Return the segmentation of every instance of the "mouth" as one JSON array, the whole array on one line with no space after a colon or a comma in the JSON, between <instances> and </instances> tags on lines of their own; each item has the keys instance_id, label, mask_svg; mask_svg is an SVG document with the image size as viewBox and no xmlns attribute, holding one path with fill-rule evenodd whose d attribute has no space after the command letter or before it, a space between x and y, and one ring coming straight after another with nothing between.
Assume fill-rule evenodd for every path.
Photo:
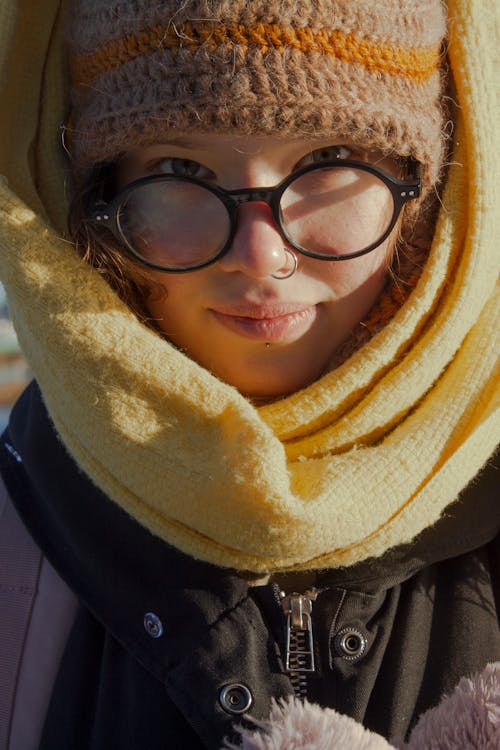
<instances>
[{"instance_id":1,"label":"mouth","mask_svg":"<svg viewBox=\"0 0 500 750\"><path fill-rule=\"evenodd\" d=\"M247 339L264 342L285 344L293 342L305 334L313 325L317 316L317 305L311 305L307 306L287 303L281 303L270 305L237 305L221 309L211 309L212 314L219 324L234 333Z\"/></svg>"}]
</instances>

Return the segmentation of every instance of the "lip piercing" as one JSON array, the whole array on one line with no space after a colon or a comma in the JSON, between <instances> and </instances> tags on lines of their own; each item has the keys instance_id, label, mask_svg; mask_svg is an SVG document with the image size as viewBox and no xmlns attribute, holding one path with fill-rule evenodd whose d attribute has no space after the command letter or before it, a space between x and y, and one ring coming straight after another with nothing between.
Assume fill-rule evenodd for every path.
<instances>
[{"instance_id":1,"label":"lip piercing","mask_svg":"<svg viewBox=\"0 0 500 750\"><path fill-rule=\"evenodd\" d=\"M295 272L297 268L298 262L297 256L288 248L284 247L284 251L287 255L287 261L291 259L292 266L290 270L282 274L276 273L271 274L271 277L280 280L290 278Z\"/></svg>"}]
</instances>

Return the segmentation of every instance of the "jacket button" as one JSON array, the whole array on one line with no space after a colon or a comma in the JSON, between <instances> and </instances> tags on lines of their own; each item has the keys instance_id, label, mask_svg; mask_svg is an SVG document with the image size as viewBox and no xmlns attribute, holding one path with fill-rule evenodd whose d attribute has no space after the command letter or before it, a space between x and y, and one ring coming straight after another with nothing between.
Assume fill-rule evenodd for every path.
<instances>
[{"instance_id":1,"label":"jacket button","mask_svg":"<svg viewBox=\"0 0 500 750\"><path fill-rule=\"evenodd\" d=\"M229 713L234 714L244 714L251 706L253 701L251 692L245 685L239 684L230 684L222 688L219 695L219 702L223 709Z\"/></svg>"},{"instance_id":2,"label":"jacket button","mask_svg":"<svg viewBox=\"0 0 500 750\"><path fill-rule=\"evenodd\" d=\"M156 639L161 637L163 633L163 626L161 621L159 617L155 614L151 612L147 612L144 616L143 624L145 629L149 636Z\"/></svg>"},{"instance_id":3,"label":"jacket button","mask_svg":"<svg viewBox=\"0 0 500 750\"><path fill-rule=\"evenodd\" d=\"M360 658L366 650L367 644L367 639L360 631L353 627L345 627L338 632L334 639L334 647L337 654L341 657L350 661L354 661Z\"/></svg>"}]
</instances>

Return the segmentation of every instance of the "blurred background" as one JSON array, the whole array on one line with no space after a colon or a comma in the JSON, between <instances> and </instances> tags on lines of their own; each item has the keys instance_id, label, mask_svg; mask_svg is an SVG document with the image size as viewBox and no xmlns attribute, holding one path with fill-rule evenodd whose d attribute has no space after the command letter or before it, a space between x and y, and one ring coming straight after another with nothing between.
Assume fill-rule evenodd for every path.
<instances>
[{"instance_id":1,"label":"blurred background","mask_svg":"<svg viewBox=\"0 0 500 750\"><path fill-rule=\"evenodd\" d=\"M0 428L1 432L6 425L11 407L30 379L29 369L21 353L13 327L9 317L8 309L4 289L0 283Z\"/></svg>"}]
</instances>

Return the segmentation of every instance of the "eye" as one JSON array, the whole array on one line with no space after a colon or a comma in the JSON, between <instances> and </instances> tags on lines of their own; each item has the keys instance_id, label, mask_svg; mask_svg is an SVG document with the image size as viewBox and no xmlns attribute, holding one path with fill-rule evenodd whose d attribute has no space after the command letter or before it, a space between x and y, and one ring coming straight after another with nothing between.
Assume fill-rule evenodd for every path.
<instances>
[{"instance_id":1,"label":"eye","mask_svg":"<svg viewBox=\"0 0 500 750\"><path fill-rule=\"evenodd\" d=\"M191 177L203 180L213 179L215 176L211 170L195 161L189 159L185 159L177 157L168 157L156 161L148 166L148 171L155 174L173 174L178 176Z\"/></svg>"},{"instance_id":2,"label":"eye","mask_svg":"<svg viewBox=\"0 0 500 750\"><path fill-rule=\"evenodd\" d=\"M353 149L342 145L333 145L316 149L305 156L297 163L296 167L299 168L318 163L325 162L333 162L339 160L346 160L353 157Z\"/></svg>"}]
</instances>

